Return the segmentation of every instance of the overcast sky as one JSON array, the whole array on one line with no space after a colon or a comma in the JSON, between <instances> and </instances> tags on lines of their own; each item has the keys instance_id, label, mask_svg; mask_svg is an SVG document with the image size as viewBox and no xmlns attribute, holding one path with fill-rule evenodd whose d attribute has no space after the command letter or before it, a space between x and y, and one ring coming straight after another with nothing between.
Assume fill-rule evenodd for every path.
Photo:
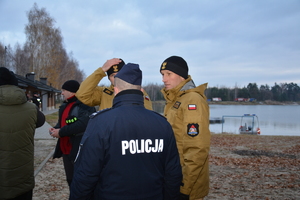
<instances>
[{"instance_id":1,"label":"overcast sky","mask_svg":"<svg viewBox=\"0 0 300 200\"><path fill-rule=\"evenodd\" d=\"M41 0L0 0L0 41L5 45L10 45L14 47L16 43L24 44L26 39L24 28L28 21L26 13L31 9L36 1L39 8L44 8L56 22L55 27L61 30L67 52L73 52L73 56L79 63L80 68L88 76L108 59L116 57L121 58L126 62L138 63L143 72L143 84L156 83L161 85L160 65L168 57L174 55L183 57L189 65L189 73L197 85L208 82L208 87L235 87L233 86L243 87L256 82L258 86L267 84L272 87L275 83L296 83L300 86L300 0L160 0L91 0L87 1L77 0L53 0L49 1ZM108 84L106 77L103 83Z\"/></svg>"}]
</instances>

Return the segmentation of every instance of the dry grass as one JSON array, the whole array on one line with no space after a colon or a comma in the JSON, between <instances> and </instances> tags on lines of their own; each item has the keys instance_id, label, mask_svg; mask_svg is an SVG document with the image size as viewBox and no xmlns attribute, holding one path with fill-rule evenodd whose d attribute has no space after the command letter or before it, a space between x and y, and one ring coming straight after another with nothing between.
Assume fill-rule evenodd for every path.
<instances>
[{"instance_id":1,"label":"dry grass","mask_svg":"<svg viewBox=\"0 0 300 200\"><path fill-rule=\"evenodd\" d=\"M249 135L223 134L212 134L211 142L210 161L210 192L207 199L222 200L231 199L262 199L266 200L277 199L298 199L300 192L300 174L299 170L300 162L300 136L271 136Z\"/></svg>"},{"instance_id":2,"label":"dry grass","mask_svg":"<svg viewBox=\"0 0 300 200\"><path fill-rule=\"evenodd\" d=\"M45 116L46 118L46 122L50 124L52 127L56 125L58 120L58 112L56 112Z\"/></svg>"}]
</instances>

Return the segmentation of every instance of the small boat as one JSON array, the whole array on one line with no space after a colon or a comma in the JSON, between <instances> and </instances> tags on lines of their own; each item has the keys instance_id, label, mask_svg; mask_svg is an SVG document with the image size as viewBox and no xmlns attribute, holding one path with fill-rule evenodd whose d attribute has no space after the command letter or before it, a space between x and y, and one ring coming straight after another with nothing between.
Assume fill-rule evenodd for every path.
<instances>
[{"instance_id":1,"label":"small boat","mask_svg":"<svg viewBox=\"0 0 300 200\"><path fill-rule=\"evenodd\" d=\"M209 122L210 120L210 124L219 124L224 123L224 120L222 118L216 117L212 117L214 118L210 118Z\"/></svg>"},{"instance_id":2,"label":"small boat","mask_svg":"<svg viewBox=\"0 0 300 200\"><path fill-rule=\"evenodd\" d=\"M241 116L241 124L239 128L239 133L242 134L260 135L261 131L259 127L259 123L258 116L254 114L244 114L244 116ZM246 118L252 118L252 121L246 120ZM249 123L251 125L248 125ZM248 121L248 124L247 123Z\"/></svg>"}]
</instances>

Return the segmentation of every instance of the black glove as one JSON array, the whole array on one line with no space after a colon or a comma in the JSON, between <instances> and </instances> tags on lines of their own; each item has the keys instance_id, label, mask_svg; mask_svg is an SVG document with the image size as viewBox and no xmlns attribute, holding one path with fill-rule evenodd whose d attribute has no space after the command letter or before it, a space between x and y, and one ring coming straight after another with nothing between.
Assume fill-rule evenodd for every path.
<instances>
[{"instance_id":1,"label":"black glove","mask_svg":"<svg viewBox=\"0 0 300 200\"><path fill-rule=\"evenodd\" d=\"M183 194L184 193L180 193L179 198L179 200L189 200L189 195Z\"/></svg>"}]
</instances>

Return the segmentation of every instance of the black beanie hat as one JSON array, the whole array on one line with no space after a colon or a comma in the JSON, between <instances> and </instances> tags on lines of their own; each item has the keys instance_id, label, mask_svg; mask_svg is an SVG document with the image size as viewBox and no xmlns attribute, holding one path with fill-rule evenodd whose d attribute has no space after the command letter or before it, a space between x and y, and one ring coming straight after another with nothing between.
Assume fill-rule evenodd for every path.
<instances>
[{"instance_id":1,"label":"black beanie hat","mask_svg":"<svg viewBox=\"0 0 300 200\"><path fill-rule=\"evenodd\" d=\"M78 81L74 80L69 80L67 81L62 85L62 89L66 90L73 93L76 93L79 88L80 85Z\"/></svg>"},{"instance_id":2,"label":"black beanie hat","mask_svg":"<svg viewBox=\"0 0 300 200\"><path fill-rule=\"evenodd\" d=\"M172 56L168 58L162 63L162 64L160 68L160 72L162 70L169 70L177 74L185 79L189 78L188 77L188 66L186 62L182 57L176 56Z\"/></svg>"},{"instance_id":3,"label":"black beanie hat","mask_svg":"<svg viewBox=\"0 0 300 200\"><path fill-rule=\"evenodd\" d=\"M18 86L18 81L16 77L12 71L10 71L5 67L0 67L0 85L13 85Z\"/></svg>"},{"instance_id":4,"label":"black beanie hat","mask_svg":"<svg viewBox=\"0 0 300 200\"><path fill-rule=\"evenodd\" d=\"M118 78L123 80L124 81L133 85L137 85L141 86L142 80L142 71L140 69L138 64L129 63L125 65L124 65L122 69L119 73L116 74L115 78Z\"/></svg>"},{"instance_id":5,"label":"black beanie hat","mask_svg":"<svg viewBox=\"0 0 300 200\"><path fill-rule=\"evenodd\" d=\"M121 62L119 64L115 65L114 65L106 72L108 77L113 73L119 72L124 65L126 63L121 59L120 58Z\"/></svg>"}]
</instances>

